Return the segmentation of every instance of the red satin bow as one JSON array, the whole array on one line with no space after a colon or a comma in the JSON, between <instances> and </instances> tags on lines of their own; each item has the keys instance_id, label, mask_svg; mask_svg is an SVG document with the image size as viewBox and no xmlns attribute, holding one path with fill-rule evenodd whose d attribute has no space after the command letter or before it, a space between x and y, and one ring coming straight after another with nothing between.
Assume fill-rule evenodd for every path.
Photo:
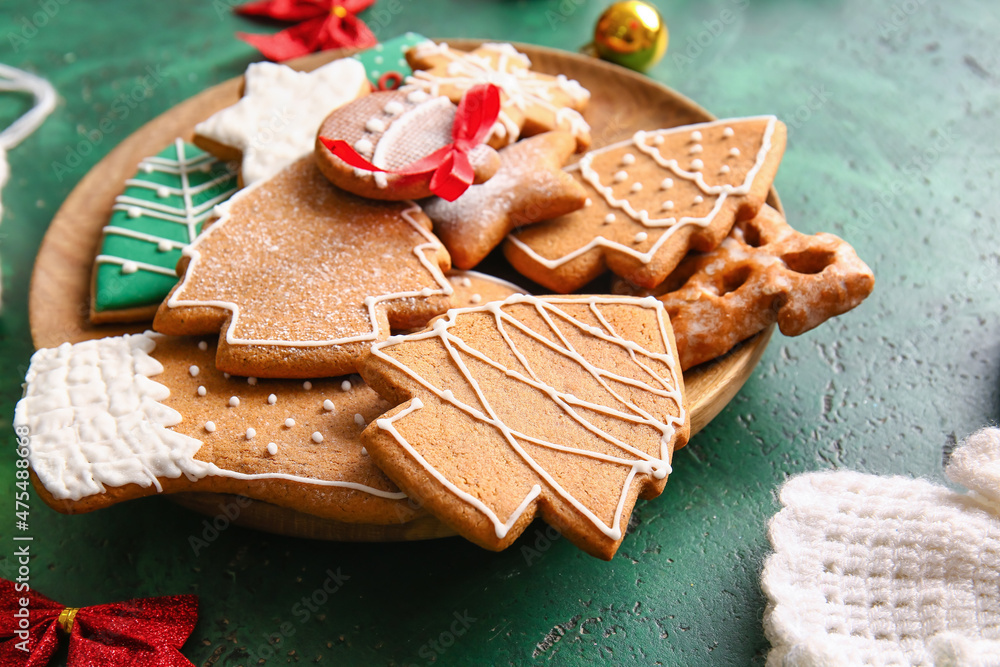
<instances>
[{"instance_id":1,"label":"red satin bow","mask_svg":"<svg viewBox=\"0 0 1000 667\"><path fill-rule=\"evenodd\" d=\"M462 98L455 115L452 131L452 143L417 161L397 170L390 170L379 168L363 158L345 141L320 137L320 141L335 155L352 167L373 171L416 177L433 173L430 183L430 191L448 201L453 201L463 194L473 182L474 172L468 154L472 149L481 144L496 121L500 111L500 91L494 84L481 84L470 88Z\"/></svg>"},{"instance_id":2,"label":"red satin bow","mask_svg":"<svg viewBox=\"0 0 1000 667\"><path fill-rule=\"evenodd\" d=\"M197 618L197 596L184 595L132 600L125 602L86 607L74 610L30 590L20 591L11 580L0 579L0 665L22 665L26 667L45 667L57 649L59 632L69 633L68 667L194 667L179 651L194 628Z\"/></svg>"},{"instance_id":3,"label":"red satin bow","mask_svg":"<svg viewBox=\"0 0 1000 667\"><path fill-rule=\"evenodd\" d=\"M272 35L237 33L237 37L256 47L268 59L280 62L318 51L340 48L363 48L375 45L378 41L365 23L354 15L371 6L376 0L263 0L244 4L234 9L239 14L300 23Z\"/></svg>"}]
</instances>

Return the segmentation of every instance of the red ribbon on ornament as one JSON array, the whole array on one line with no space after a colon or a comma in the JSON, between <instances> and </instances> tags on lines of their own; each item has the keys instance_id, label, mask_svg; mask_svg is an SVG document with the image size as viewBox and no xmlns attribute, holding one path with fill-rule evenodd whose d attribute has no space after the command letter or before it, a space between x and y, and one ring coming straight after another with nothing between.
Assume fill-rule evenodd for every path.
<instances>
[{"instance_id":1,"label":"red ribbon on ornament","mask_svg":"<svg viewBox=\"0 0 1000 667\"><path fill-rule=\"evenodd\" d=\"M237 33L237 37L257 48L268 59L280 62L318 51L342 48L362 48L372 46L378 42L369 27L355 15L372 5L376 0L260 0L235 7L236 14L297 22L297 24L272 35Z\"/></svg>"},{"instance_id":2,"label":"red ribbon on ornament","mask_svg":"<svg viewBox=\"0 0 1000 667\"><path fill-rule=\"evenodd\" d=\"M0 578L0 665L23 665L27 667L44 667L58 648L60 631L69 634L68 667L109 667L123 665L134 667L194 667L179 650L193 630L197 619L197 596L183 595L143 599L79 608L71 608L53 601L29 589L21 590L24 585Z\"/></svg>"},{"instance_id":3,"label":"red ribbon on ornament","mask_svg":"<svg viewBox=\"0 0 1000 667\"><path fill-rule=\"evenodd\" d=\"M396 170L381 169L359 155L350 144L343 140L334 140L320 136L320 141L335 155L352 167L374 172L381 172L416 177L431 174L430 191L448 201L453 201L463 194L473 182L474 171L468 156L469 152L482 143L499 116L500 108L500 91L494 84L481 84L470 88L462 98L456 111L452 131L452 143L417 161Z\"/></svg>"}]
</instances>

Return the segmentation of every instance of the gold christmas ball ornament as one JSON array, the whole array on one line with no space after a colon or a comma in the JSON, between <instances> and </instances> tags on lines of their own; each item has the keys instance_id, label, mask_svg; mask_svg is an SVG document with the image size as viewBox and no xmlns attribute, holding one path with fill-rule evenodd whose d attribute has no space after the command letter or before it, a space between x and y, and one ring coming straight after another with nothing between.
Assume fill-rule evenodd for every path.
<instances>
[{"instance_id":1,"label":"gold christmas ball ornament","mask_svg":"<svg viewBox=\"0 0 1000 667\"><path fill-rule=\"evenodd\" d=\"M650 3L634 0L628 0L621 2L617 2L608 7L598 20L595 28L594 45L598 55L602 58L638 71L644 71L660 60L666 51L668 42L668 30L659 13Z\"/></svg>"}]
</instances>

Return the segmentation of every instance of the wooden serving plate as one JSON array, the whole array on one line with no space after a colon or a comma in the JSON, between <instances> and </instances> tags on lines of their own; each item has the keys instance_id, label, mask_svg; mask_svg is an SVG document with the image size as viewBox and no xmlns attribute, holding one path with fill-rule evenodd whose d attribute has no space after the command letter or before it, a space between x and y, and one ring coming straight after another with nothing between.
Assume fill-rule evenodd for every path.
<instances>
[{"instance_id":1,"label":"wooden serving plate","mask_svg":"<svg viewBox=\"0 0 1000 667\"><path fill-rule=\"evenodd\" d=\"M118 145L80 181L57 212L44 238L35 265L29 293L29 318L32 337L36 348L143 331L149 324L114 324L94 325L88 322L92 265L113 203L142 158L158 153L178 136L190 141L196 123L239 100L243 77L235 78L206 90L153 119ZM597 148L627 138L640 129L654 129L714 120L714 116L684 96L638 73L586 56L524 44L514 45L529 56L536 70L573 77L593 95L585 116L592 127L593 146ZM391 541L425 539L455 534L432 517L425 516L405 524L391 525L349 524L321 518L264 502L251 501L233 523L279 534L318 539L350 541ZM774 329L773 325L720 358L684 373L692 434L706 426L739 391L758 362ZM171 496L177 503L209 515L219 514L219 505L229 500L224 494L186 493ZM289 63L298 70L312 70L350 51L315 54ZM456 49L471 50L480 40L445 40ZM767 201L781 212L780 202L773 188Z\"/></svg>"}]
</instances>

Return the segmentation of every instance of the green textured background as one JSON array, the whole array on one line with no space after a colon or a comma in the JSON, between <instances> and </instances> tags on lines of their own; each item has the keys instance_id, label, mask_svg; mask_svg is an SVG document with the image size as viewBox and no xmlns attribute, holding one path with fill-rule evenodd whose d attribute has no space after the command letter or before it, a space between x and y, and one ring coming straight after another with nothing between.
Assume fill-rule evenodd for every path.
<instances>
[{"instance_id":1,"label":"green textured background","mask_svg":"<svg viewBox=\"0 0 1000 667\"><path fill-rule=\"evenodd\" d=\"M835 467L942 479L942 447L997 418L1000 359L998 196L1000 77L1000 11L994 1L887 0L678 0L658 3L672 31L668 56L650 73L722 116L775 113L789 124L788 148L777 182L790 222L805 232L828 230L846 237L877 273L876 293L856 311L795 340L776 336L757 371L731 405L678 456L665 495L635 508L637 526L610 564L587 557L563 540L548 541L539 523L505 554L488 553L454 538L428 543L357 545L307 542L230 527L195 554L188 537L202 534L205 518L156 497L84 516L60 516L32 497L32 584L41 592L74 606L150 595L191 592L201 595L200 623L183 651L196 665L253 665L268 648L268 636L283 636L266 664L573 664L605 659L617 664L760 665L769 646L760 629L764 603L757 579L768 548L765 522L777 509L774 490L792 473ZM271 30L231 15L227 1L142 2L0 1L0 60L49 77L61 95L60 105L41 130L12 152L2 233L4 305L0 321L0 414L4 443L0 456L0 576L13 576L13 441L9 421L30 352L26 300L32 259L55 209L87 169L142 123L206 87L241 73L256 53L232 37L235 30ZM585 43L604 3L567 0L507 1L381 0L365 16L383 39L411 29L429 35L516 40L575 50ZM350 578L314 612L301 604L337 572ZM93 149L66 173L53 167L82 141ZM7 124L27 103L4 94L0 99L0 122ZM135 90L145 98L123 116L118 98ZM83 140L107 116L115 127L97 142ZM147 67L160 72L163 81L146 90ZM9 38L27 27L40 26L24 43Z\"/></svg>"}]
</instances>

